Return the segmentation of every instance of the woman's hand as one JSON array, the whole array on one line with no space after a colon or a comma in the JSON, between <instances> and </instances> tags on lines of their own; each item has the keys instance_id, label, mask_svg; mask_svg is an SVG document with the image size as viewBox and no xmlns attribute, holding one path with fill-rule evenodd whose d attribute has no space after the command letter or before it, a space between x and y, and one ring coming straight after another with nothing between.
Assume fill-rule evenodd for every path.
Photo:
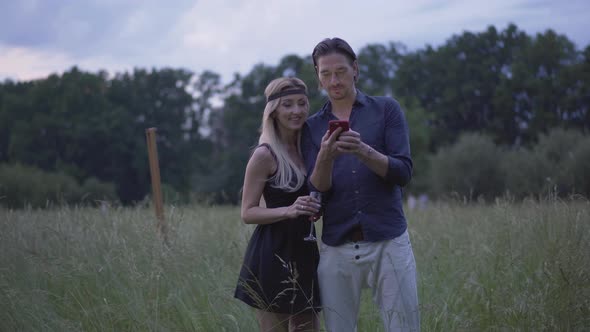
<instances>
[{"instance_id":1,"label":"woman's hand","mask_svg":"<svg viewBox=\"0 0 590 332\"><path fill-rule=\"evenodd\" d=\"M288 218L293 219L303 215L304 216L311 216L319 212L321 205L317 200L308 195L306 196L299 196L293 204L287 207L286 216Z\"/></svg>"}]
</instances>

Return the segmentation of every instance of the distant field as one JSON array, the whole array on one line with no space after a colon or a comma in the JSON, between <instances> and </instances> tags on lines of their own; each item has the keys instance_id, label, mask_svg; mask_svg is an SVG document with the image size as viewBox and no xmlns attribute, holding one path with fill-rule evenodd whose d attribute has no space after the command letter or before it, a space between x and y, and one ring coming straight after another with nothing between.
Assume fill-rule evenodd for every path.
<instances>
[{"instance_id":1,"label":"distant field","mask_svg":"<svg viewBox=\"0 0 590 332\"><path fill-rule=\"evenodd\" d=\"M166 207L166 217L171 228L169 249L164 248L155 233L152 209L117 208L106 211L88 208L63 208L41 211L16 211L0 210L0 331L257 331L257 326L251 308L232 298L244 250L253 227L241 224L238 207L220 206ZM418 267L422 331L590 331L590 203L586 200L568 201L548 200L540 202L513 203L501 201L488 205L436 204L422 210L407 211L410 232ZM366 291L361 312L359 331L382 331L379 316Z\"/></svg>"}]
</instances>

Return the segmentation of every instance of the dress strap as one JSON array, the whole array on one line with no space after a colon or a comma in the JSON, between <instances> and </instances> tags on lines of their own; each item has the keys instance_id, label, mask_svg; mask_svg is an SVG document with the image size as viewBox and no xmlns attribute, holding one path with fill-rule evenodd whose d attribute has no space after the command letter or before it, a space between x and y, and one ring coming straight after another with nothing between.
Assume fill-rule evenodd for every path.
<instances>
[{"instance_id":1,"label":"dress strap","mask_svg":"<svg viewBox=\"0 0 590 332\"><path fill-rule=\"evenodd\" d=\"M276 155L271 147L268 143L261 143L253 149L253 151L260 147L264 146L265 147L269 150L275 161L275 162L277 165L278 166L278 160ZM270 176L274 176L277 173L278 169L278 168L273 172L274 173Z\"/></svg>"},{"instance_id":2,"label":"dress strap","mask_svg":"<svg viewBox=\"0 0 590 332\"><path fill-rule=\"evenodd\" d=\"M277 160L277 159L276 155L271 147L268 143L262 143L260 144L254 148L254 150L262 146L266 147L271 153L276 162Z\"/></svg>"}]
</instances>

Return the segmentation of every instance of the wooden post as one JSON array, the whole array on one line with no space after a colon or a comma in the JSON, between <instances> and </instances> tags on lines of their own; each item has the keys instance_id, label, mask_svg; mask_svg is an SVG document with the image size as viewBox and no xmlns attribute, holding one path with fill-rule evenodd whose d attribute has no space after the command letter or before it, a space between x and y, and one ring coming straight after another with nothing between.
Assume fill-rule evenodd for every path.
<instances>
[{"instance_id":1,"label":"wooden post","mask_svg":"<svg viewBox=\"0 0 590 332\"><path fill-rule=\"evenodd\" d=\"M161 190L161 184L156 138L156 128L148 128L146 131L146 135L148 150L150 171L151 177L152 189L153 203L155 208L155 212L157 220L157 229L158 233L163 239L165 244L168 244L167 233L167 229L164 218L163 206L163 202Z\"/></svg>"}]
</instances>

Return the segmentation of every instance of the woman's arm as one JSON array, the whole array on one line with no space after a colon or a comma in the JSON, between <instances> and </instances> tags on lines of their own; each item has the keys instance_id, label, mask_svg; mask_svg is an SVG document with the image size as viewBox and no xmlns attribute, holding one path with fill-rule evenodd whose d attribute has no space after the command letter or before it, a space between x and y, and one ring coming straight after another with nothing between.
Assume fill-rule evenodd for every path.
<instances>
[{"instance_id":1,"label":"woman's arm","mask_svg":"<svg viewBox=\"0 0 590 332\"><path fill-rule=\"evenodd\" d=\"M313 207L316 203L310 200L309 196L300 196L292 205L283 207L273 208L260 207L260 202L265 184L270 175L273 174L277 166L273 156L269 149L265 147L263 148L257 148L247 164L243 189L241 211L241 217L245 224L269 224L286 219L292 219L302 215L313 215L318 209Z\"/></svg>"}]
</instances>

